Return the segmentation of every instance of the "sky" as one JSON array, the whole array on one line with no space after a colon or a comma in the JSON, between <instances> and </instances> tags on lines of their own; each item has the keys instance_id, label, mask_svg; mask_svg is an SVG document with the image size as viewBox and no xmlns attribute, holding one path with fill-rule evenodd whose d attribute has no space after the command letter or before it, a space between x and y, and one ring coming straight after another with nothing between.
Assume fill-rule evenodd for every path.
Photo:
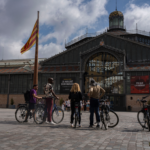
<instances>
[{"instance_id":1,"label":"sky","mask_svg":"<svg viewBox=\"0 0 150 150\"><path fill-rule=\"evenodd\" d=\"M19 53L21 49L30 37L32 30L37 18L37 11L40 11L39 18L39 47L38 45L39 53L39 58L49 58L65 50L65 41L67 43L74 39L83 35L87 32L90 33L102 32L109 27L109 14L116 10L116 0L0 0L0 60L15 59L21 59L34 58L35 54L35 45L28 51L23 54ZM136 30L136 23L139 30L150 32L150 0L117 0L117 10L122 12L124 15L124 24L127 30Z\"/></svg>"}]
</instances>

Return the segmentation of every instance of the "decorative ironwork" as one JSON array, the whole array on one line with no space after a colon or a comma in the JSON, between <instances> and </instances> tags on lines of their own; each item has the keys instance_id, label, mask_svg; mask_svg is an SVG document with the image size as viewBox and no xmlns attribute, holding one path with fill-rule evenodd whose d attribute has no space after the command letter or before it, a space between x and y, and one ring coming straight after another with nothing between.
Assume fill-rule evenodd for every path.
<instances>
[{"instance_id":1,"label":"decorative ironwork","mask_svg":"<svg viewBox=\"0 0 150 150\"><path fill-rule=\"evenodd\" d=\"M112 12L109 16L109 18L116 17L120 16L123 17L123 13L120 11L116 11Z\"/></svg>"},{"instance_id":2,"label":"decorative ironwork","mask_svg":"<svg viewBox=\"0 0 150 150\"><path fill-rule=\"evenodd\" d=\"M104 44L103 38L100 42L100 46L103 46Z\"/></svg>"},{"instance_id":3,"label":"decorative ironwork","mask_svg":"<svg viewBox=\"0 0 150 150\"><path fill-rule=\"evenodd\" d=\"M83 39L87 38L88 37L95 37L100 35L104 33L106 33L106 31L103 32L89 33L83 35L65 44L65 47L67 47L82 40ZM139 34L147 36L150 36L150 32L148 32L140 30L128 30L126 31L122 31L122 34L119 35L128 34ZM124 26L112 26L108 29L117 28L125 29Z\"/></svg>"}]
</instances>

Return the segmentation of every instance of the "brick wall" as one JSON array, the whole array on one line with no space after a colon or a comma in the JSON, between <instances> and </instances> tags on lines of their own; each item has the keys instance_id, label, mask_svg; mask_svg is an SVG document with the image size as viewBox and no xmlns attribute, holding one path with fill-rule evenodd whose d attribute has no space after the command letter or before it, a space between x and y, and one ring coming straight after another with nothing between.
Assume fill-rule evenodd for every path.
<instances>
[{"instance_id":1,"label":"brick wall","mask_svg":"<svg viewBox=\"0 0 150 150\"><path fill-rule=\"evenodd\" d=\"M126 109L129 105L130 106L132 107L132 111L138 111L140 110L142 106L141 107L139 103L136 103L136 101L138 98L141 99L143 99L141 98L145 95L126 95ZM12 97L14 101L14 105L17 106L17 105L22 103L23 104L25 103L24 96L22 95L18 95L10 94L9 97L9 105L11 101L11 99ZM7 94L0 94L0 108L6 108L7 100ZM63 98L63 100L66 100L68 97L68 95L56 95L60 98L59 99ZM59 100L58 101L57 99L56 104L59 105ZM41 97L45 95L37 95ZM150 97L148 97L147 100L150 100ZM131 99L132 96L132 101Z\"/></svg>"},{"instance_id":2,"label":"brick wall","mask_svg":"<svg viewBox=\"0 0 150 150\"><path fill-rule=\"evenodd\" d=\"M16 94L10 94L9 97L9 106L11 102L12 97L14 101L14 105L17 106L19 104L24 104L25 103L24 96L23 94L18 95L20 94L14 95ZM6 108L7 100L7 94L0 94L0 108ZM60 98L59 99L63 98L63 100L66 100L68 97L68 95L56 95ZM60 104L58 99L57 101L56 99L56 104L59 105ZM44 97L44 95L43 95L39 95L37 96Z\"/></svg>"},{"instance_id":3,"label":"brick wall","mask_svg":"<svg viewBox=\"0 0 150 150\"><path fill-rule=\"evenodd\" d=\"M132 107L132 111L136 111L136 112L140 110L141 110L142 106L142 103L140 107L140 104L137 102L136 104L137 99L141 100L143 96L144 97L146 95L126 95L126 109L129 105L130 106ZM149 101L150 99L150 97L147 97L146 100ZM132 101L131 99L132 96Z\"/></svg>"}]
</instances>

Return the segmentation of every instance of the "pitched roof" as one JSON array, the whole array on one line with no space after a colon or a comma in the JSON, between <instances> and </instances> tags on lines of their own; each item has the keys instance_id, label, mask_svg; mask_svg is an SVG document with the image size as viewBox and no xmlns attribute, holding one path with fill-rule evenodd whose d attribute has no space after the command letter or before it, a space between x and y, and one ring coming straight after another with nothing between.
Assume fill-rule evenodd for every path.
<instances>
[{"instance_id":1,"label":"pitched roof","mask_svg":"<svg viewBox=\"0 0 150 150\"><path fill-rule=\"evenodd\" d=\"M116 32L106 32L97 36L92 38L92 39L87 40L89 41L85 41L85 43L82 43L76 46L62 52L60 52L60 53L53 56L45 60L41 63L40 64L42 65L50 60L51 60L57 57L58 56L59 56L75 49L75 48L88 43L88 42L93 41L98 38L105 35L111 36L115 38L121 39L125 41L129 42L142 46L150 48L150 46L149 45L145 45L145 44L134 41L126 38L124 38L118 35L121 35L126 34L124 35L131 34L124 31L118 31Z\"/></svg>"},{"instance_id":2,"label":"pitched roof","mask_svg":"<svg viewBox=\"0 0 150 150\"><path fill-rule=\"evenodd\" d=\"M63 71L61 72L70 71L76 71L74 72L80 71L80 67L78 66L57 66L45 67L41 67L39 64L38 71L40 73L46 73L55 72L59 72ZM0 74L7 74L11 73L9 74L24 73L22 74L27 73L33 73L34 71L34 66L26 66L24 67L12 67L10 68L6 67L0 68Z\"/></svg>"}]
</instances>

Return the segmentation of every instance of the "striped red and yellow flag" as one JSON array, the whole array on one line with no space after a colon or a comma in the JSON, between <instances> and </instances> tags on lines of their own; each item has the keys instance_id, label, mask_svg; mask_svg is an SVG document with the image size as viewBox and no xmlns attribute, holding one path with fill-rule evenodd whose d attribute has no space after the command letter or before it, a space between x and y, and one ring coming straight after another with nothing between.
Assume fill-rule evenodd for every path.
<instances>
[{"instance_id":1,"label":"striped red and yellow flag","mask_svg":"<svg viewBox=\"0 0 150 150\"><path fill-rule=\"evenodd\" d=\"M22 54L27 51L35 44L36 40L36 35L39 36L38 26L37 22L38 24L38 19L35 24L30 37L26 44L22 47L21 51L21 55Z\"/></svg>"}]
</instances>

